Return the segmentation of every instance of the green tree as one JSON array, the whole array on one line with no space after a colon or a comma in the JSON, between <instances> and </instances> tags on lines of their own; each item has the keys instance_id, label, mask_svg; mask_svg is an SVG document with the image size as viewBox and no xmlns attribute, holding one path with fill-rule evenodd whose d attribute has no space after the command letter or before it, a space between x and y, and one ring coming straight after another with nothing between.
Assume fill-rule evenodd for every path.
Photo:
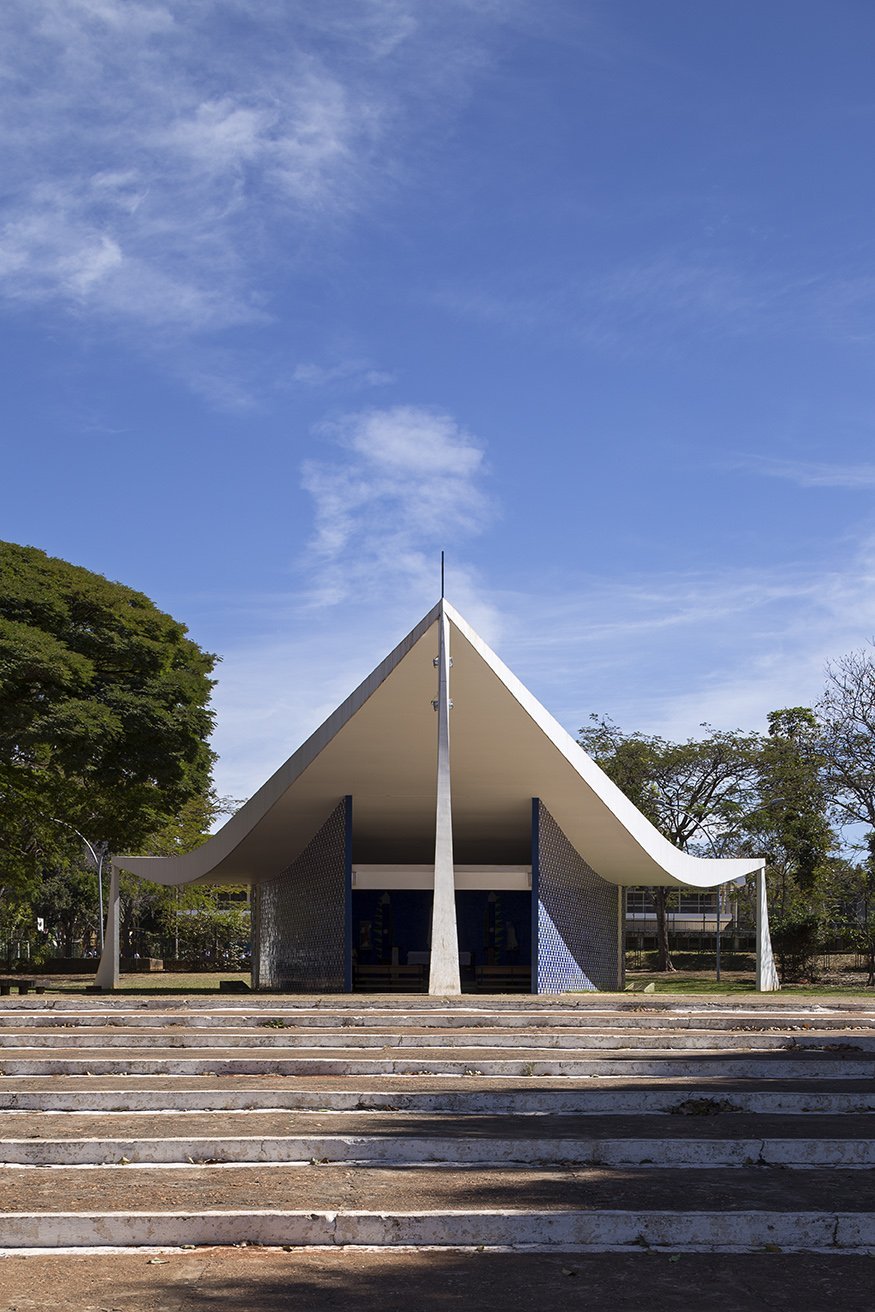
<instances>
[{"instance_id":1,"label":"green tree","mask_svg":"<svg viewBox=\"0 0 875 1312\"><path fill-rule=\"evenodd\" d=\"M821 728L821 744L828 797L835 821L845 830L848 845L865 851L864 861L856 867L857 897L853 899L852 936L855 945L866 954L869 972L869 985L875 985L875 643L866 646L827 665L825 690L816 708Z\"/></svg>"},{"instance_id":2,"label":"green tree","mask_svg":"<svg viewBox=\"0 0 875 1312\"><path fill-rule=\"evenodd\" d=\"M45 932L57 942L63 956L74 957L76 942L86 938L96 938L97 924L97 880L94 871L86 868L81 861L69 863L65 868L45 873L36 888L33 903L34 923L37 916L41 917L45 926Z\"/></svg>"},{"instance_id":3,"label":"green tree","mask_svg":"<svg viewBox=\"0 0 875 1312\"><path fill-rule=\"evenodd\" d=\"M821 727L813 711L805 706L774 710L768 716L769 731L758 760L759 806L747 821L747 828L758 840L761 851L773 865L780 865L782 872L781 909L786 905L788 876L803 895L811 895L835 842L835 835L829 821Z\"/></svg>"},{"instance_id":4,"label":"green tree","mask_svg":"<svg viewBox=\"0 0 875 1312\"><path fill-rule=\"evenodd\" d=\"M80 850L74 828L115 850L137 850L193 799L207 794L213 757L207 742L214 722L209 706L215 657L201 650L187 635L186 627L161 611L143 594L32 548L4 542L0 544L0 877L6 886L38 877L42 870L61 865Z\"/></svg>"},{"instance_id":5,"label":"green tree","mask_svg":"<svg viewBox=\"0 0 875 1312\"><path fill-rule=\"evenodd\" d=\"M213 909L216 899L215 890L210 886L169 887L123 873L120 882L120 939L123 956L131 956L145 933L154 937L166 934L168 926L175 925L175 913L181 907L194 911L203 908L208 911ZM177 813L143 843L144 854L155 856L177 856L193 850L201 845L218 819L234 813L242 803L239 799L218 796L211 787L205 792L189 798Z\"/></svg>"},{"instance_id":6,"label":"green tree","mask_svg":"<svg viewBox=\"0 0 875 1312\"><path fill-rule=\"evenodd\" d=\"M771 933L782 981L811 975L826 919L826 890L820 886L831 870L830 856L837 842L829 818L821 727L814 712L808 707L789 707L768 714L769 729L758 760L758 804L744 820L751 851L766 858L771 907Z\"/></svg>"},{"instance_id":7,"label":"green tree","mask_svg":"<svg viewBox=\"0 0 875 1312\"><path fill-rule=\"evenodd\" d=\"M828 666L825 691L816 708L821 727L821 750L825 767L827 788L835 814L841 824L862 825L875 832L875 660L872 643L868 648L853 652Z\"/></svg>"},{"instance_id":8,"label":"green tree","mask_svg":"<svg viewBox=\"0 0 875 1312\"><path fill-rule=\"evenodd\" d=\"M698 854L727 855L731 845L740 843L739 833L744 820L756 802L757 761L762 747L759 735L715 730L706 724L707 736L678 743L640 733L626 734L608 718L591 715L591 725L580 730L579 742L646 817L678 848ZM657 968L664 971L674 969L669 949L667 913L669 890L660 887L653 889L657 923Z\"/></svg>"}]
</instances>

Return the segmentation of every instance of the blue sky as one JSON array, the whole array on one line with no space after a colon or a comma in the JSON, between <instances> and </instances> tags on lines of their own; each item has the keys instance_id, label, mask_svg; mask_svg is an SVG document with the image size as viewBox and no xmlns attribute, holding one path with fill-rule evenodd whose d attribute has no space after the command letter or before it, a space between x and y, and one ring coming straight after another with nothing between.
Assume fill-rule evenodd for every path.
<instances>
[{"instance_id":1,"label":"blue sky","mask_svg":"<svg viewBox=\"0 0 875 1312\"><path fill-rule=\"evenodd\" d=\"M448 549L448 595L572 732L595 710L629 727L686 737L701 723L762 728L767 710L816 698L825 663L875 634L873 145L875 9L864 0L300 0L10 0L0 8L2 174L0 232L0 325L4 371L0 532L142 589L223 658L217 695L220 790L244 797L259 784L437 598L439 548Z\"/></svg>"}]
</instances>

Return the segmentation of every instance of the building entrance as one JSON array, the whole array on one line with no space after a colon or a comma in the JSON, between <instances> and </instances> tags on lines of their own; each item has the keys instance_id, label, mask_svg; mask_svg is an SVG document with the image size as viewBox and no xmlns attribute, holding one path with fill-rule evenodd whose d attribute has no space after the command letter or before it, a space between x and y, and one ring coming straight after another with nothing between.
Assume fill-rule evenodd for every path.
<instances>
[{"instance_id":1,"label":"building entrance","mask_svg":"<svg viewBox=\"0 0 875 1312\"><path fill-rule=\"evenodd\" d=\"M352 977L354 991L428 992L434 872L428 867L354 867L352 895ZM531 991L531 903L529 868L460 867L457 872L456 911L462 989L466 992Z\"/></svg>"}]
</instances>

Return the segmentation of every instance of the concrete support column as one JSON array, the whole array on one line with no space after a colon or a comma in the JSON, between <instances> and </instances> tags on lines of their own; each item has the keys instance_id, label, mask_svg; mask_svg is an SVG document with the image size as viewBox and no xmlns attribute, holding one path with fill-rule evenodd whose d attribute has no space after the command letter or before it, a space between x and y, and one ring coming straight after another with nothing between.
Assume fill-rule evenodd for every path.
<instances>
[{"instance_id":1,"label":"concrete support column","mask_svg":"<svg viewBox=\"0 0 875 1312\"><path fill-rule=\"evenodd\" d=\"M94 982L102 988L114 988L119 986L120 904L120 874L118 868L113 861L111 868L109 901L103 949Z\"/></svg>"},{"instance_id":2,"label":"concrete support column","mask_svg":"<svg viewBox=\"0 0 875 1312\"><path fill-rule=\"evenodd\" d=\"M774 961L769 928L766 879L764 867L756 872L756 989L761 992L776 991L781 989Z\"/></svg>"},{"instance_id":3,"label":"concrete support column","mask_svg":"<svg viewBox=\"0 0 875 1312\"><path fill-rule=\"evenodd\" d=\"M449 721L450 702L449 693L449 622L442 603L439 619L439 651L436 663L439 671L438 696L435 703L438 725L437 780L433 909L429 984L429 994L443 996L461 994L460 970L455 898L451 795Z\"/></svg>"}]
</instances>

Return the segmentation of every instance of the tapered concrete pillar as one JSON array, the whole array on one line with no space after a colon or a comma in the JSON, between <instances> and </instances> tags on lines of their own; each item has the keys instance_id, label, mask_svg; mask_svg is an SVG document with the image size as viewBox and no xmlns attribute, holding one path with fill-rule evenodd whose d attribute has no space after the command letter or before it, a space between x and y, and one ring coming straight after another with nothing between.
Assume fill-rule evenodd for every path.
<instances>
[{"instance_id":1,"label":"tapered concrete pillar","mask_svg":"<svg viewBox=\"0 0 875 1312\"><path fill-rule=\"evenodd\" d=\"M437 713L438 731L434 887L429 985L429 994L444 996L461 994L459 956L455 898L450 768L449 698L449 622L442 602L439 616L438 691L435 707Z\"/></svg>"},{"instance_id":2,"label":"tapered concrete pillar","mask_svg":"<svg viewBox=\"0 0 875 1312\"><path fill-rule=\"evenodd\" d=\"M763 992L780 990L780 984L773 956L768 917L767 890L765 869L761 868L756 874L756 989Z\"/></svg>"},{"instance_id":3,"label":"tapered concrete pillar","mask_svg":"<svg viewBox=\"0 0 875 1312\"><path fill-rule=\"evenodd\" d=\"M109 900L103 948L94 983L103 988L114 988L119 986L120 903L120 879L118 867L113 862L111 869Z\"/></svg>"}]
</instances>

